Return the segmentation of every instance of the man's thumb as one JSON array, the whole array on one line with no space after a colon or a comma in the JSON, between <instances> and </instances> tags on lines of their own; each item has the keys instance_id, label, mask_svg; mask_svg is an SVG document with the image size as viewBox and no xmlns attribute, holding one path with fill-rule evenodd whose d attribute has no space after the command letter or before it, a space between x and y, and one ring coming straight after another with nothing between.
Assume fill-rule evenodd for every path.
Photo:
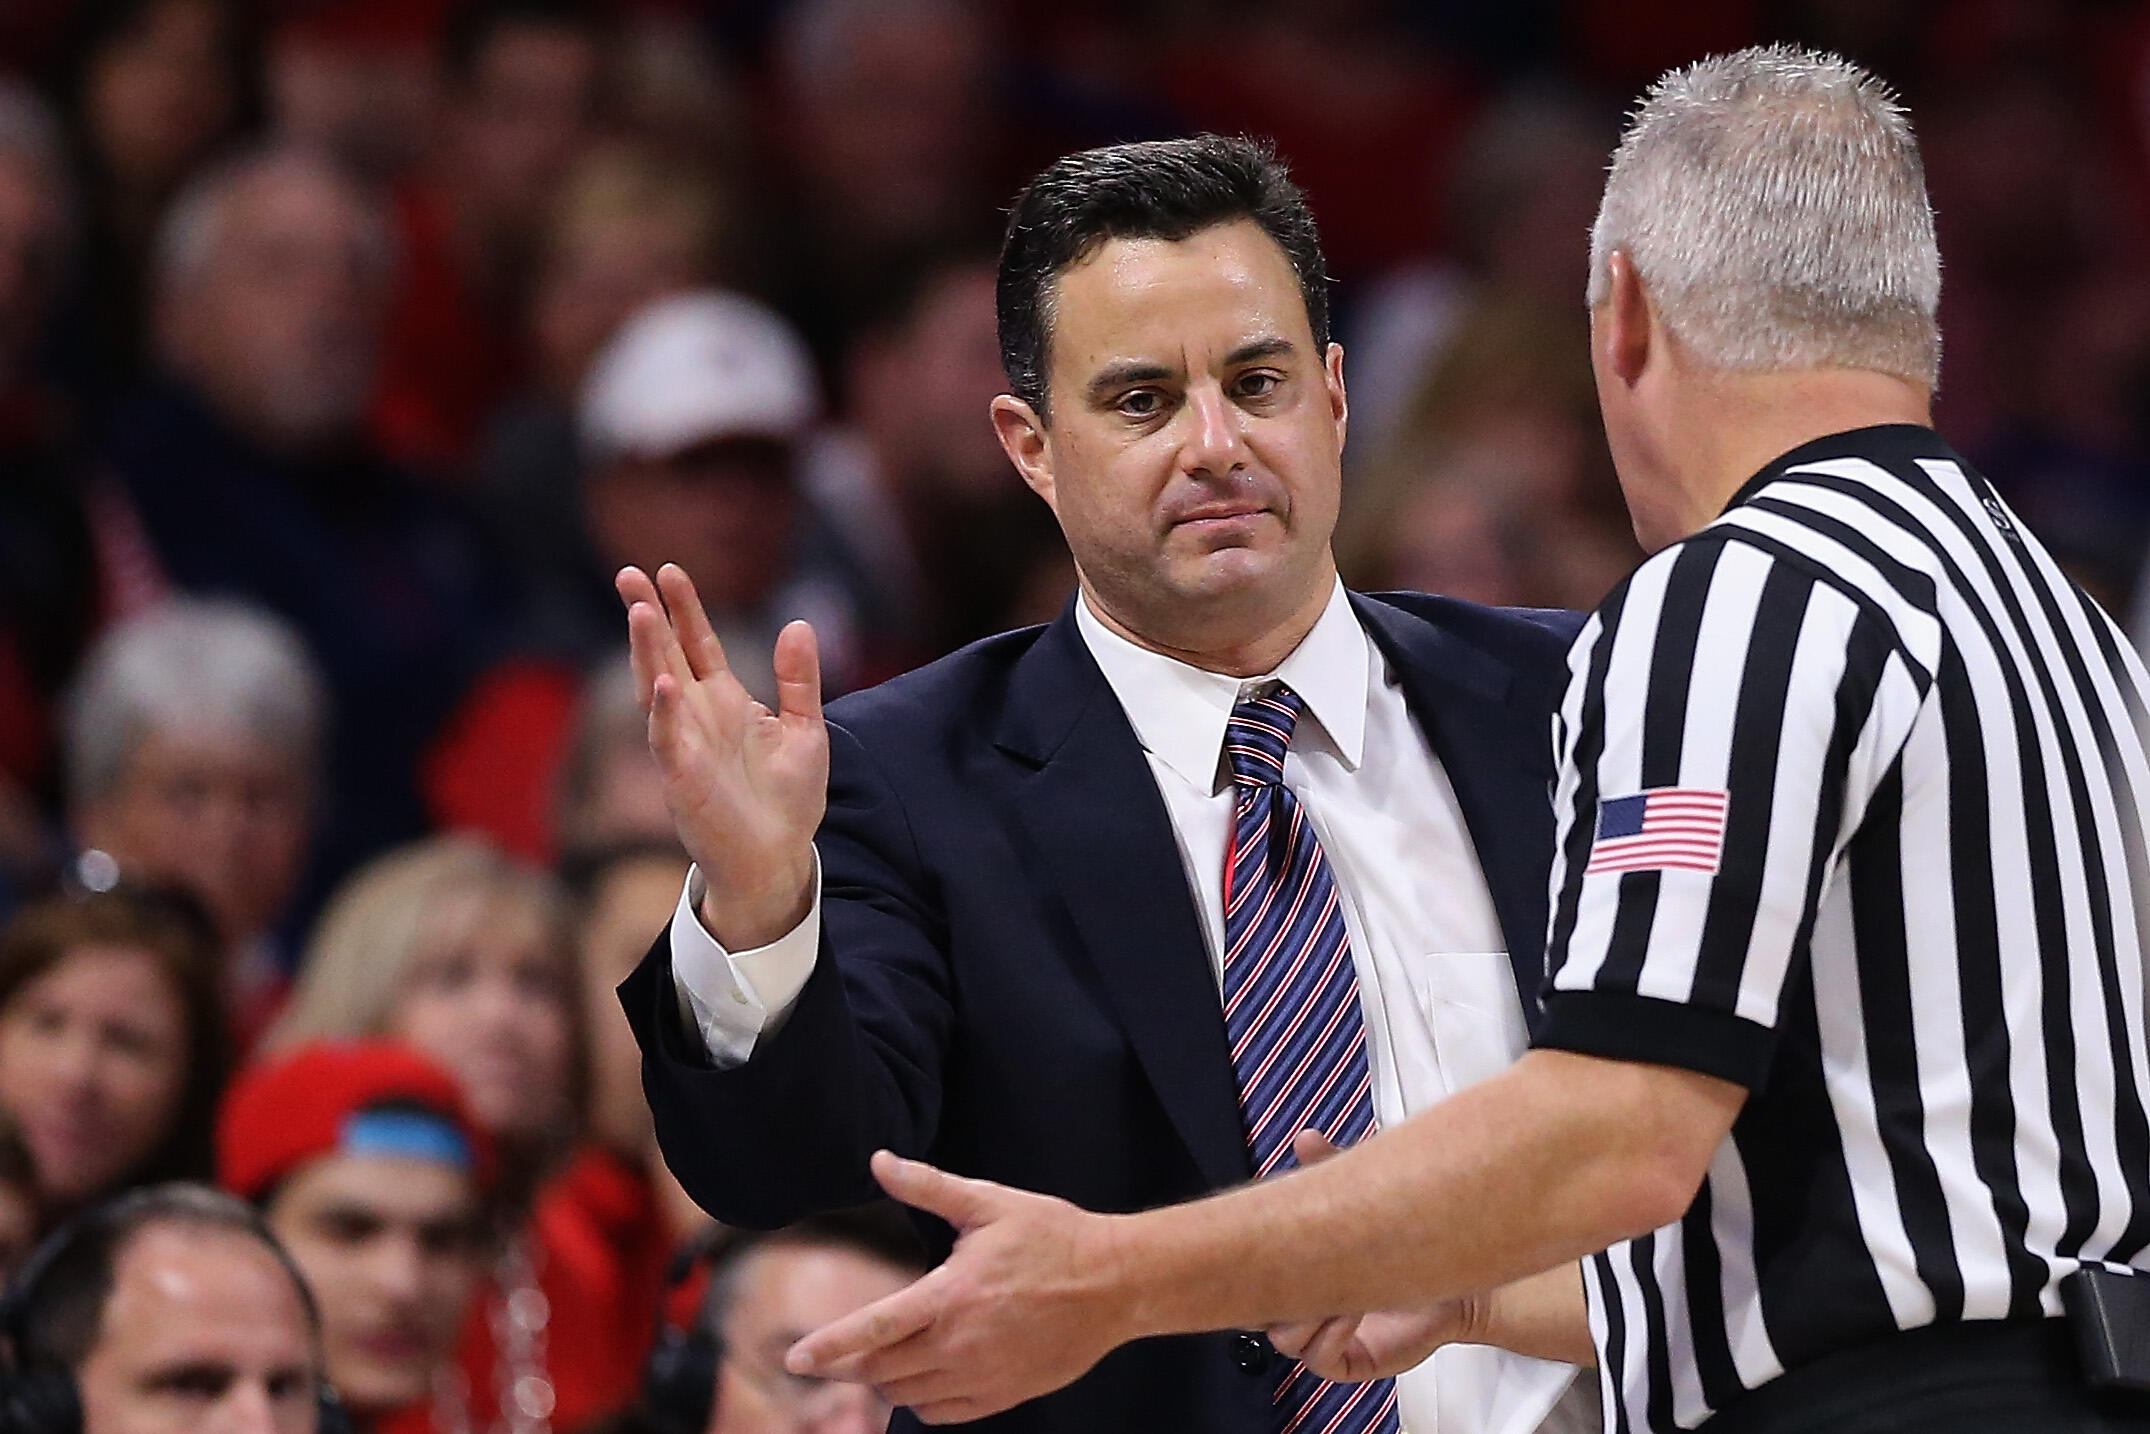
<instances>
[{"instance_id":1,"label":"man's thumb","mask_svg":"<svg viewBox=\"0 0 2150 1434\"><path fill-rule=\"evenodd\" d=\"M923 1162L902 1158L885 1149L872 1156L871 1171L886 1193L899 1202L941 1217L961 1231L986 1219L986 1195L990 1183L954 1176Z\"/></svg>"},{"instance_id":2,"label":"man's thumb","mask_svg":"<svg viewBox=\"0 0 2150 1434\"><path fill-rule=\"evenodd\" d=\"M1309 1127L1298 1132L1293 1138L1293 1151L1302 1167L1315 1165L1340 1153L1340 1149L1320 1130Z\"/></svg>"}]
</instances>

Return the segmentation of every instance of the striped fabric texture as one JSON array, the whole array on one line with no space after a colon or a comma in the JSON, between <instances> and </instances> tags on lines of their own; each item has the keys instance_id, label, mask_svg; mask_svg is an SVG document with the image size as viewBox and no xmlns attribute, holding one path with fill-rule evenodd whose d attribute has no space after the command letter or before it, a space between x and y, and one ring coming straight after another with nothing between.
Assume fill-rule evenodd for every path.
<instances>
[{"instance_id":1,"label":"striped fabric texture","mask_svg":"<svg viewBox=\"0 0 2150 1434\"><path fill-rule=\"evenodd\" d=\"M1290 1147L1296 1132L1313 1127L1342 1147L1372 1134L1375 1124L1364 1024L1346 924L1331 870L1306 813L1283 782L1285 756L1304 702L1279 683L1238 703L1227 728L1226 753L1234 777L1235 823L1225 869L1225 1016L1253 1164L1262 1177L1297 1164ZM1399 1428L1393 1380L1351 1385L1326 1382L1295 1364L1276 1392L1277 1428L1283 1434L1395 1434Z\"/></svg>"},{"instance_id":2,"label":"striped fabric texture","mask_svg":"<svg viewBox=\"0 0 2150 1434\"><path fill-rule=\"evenodd\" d=\"M1572 684L1555 726L1562 759L1549 953L1553 984L1538 1044L1699 1070L1752 1092L1685 1220L1583 1262L1613 1430L1689 1430L1759 1386L1828 1353L1928 1324L2058 1315L2060 1280L2081 1266L2150 1270L2150 1064L2146 1064L2144 931L2134 894L2150 890L2144 826L2150 779L2142 726L2150 680L2126 639L1976 473L1927 428L1889 425L1819 440L1765 468L1713 525L1653 557L1598 610L1571 653ZM1723 792L1721 855L1704 870L1601 864L1606 809L1633 792Z\"/></svg>"}]
</instances>

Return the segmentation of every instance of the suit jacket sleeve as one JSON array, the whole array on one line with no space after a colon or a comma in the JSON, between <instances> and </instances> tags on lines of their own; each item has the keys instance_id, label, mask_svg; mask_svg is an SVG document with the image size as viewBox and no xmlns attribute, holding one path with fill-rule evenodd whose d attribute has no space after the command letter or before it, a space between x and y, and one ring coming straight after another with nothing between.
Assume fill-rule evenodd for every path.
<instances>
[{"instance_id":1,"label":"suit jacket sleeve","mask_svg":"<svg viewBox=\"0 0 2150 1434\"><path fill-rule=\"evenodd\" d=\"M731 1069L714 1069L695 1035L681 1026L670 966L669 935L662 935L619 991L642 1050L644 1083L665 1160L690 1196L722 1222L771 1229L820 1209L862 1203L880 1194L868 1171L868 1157L879 1147L921 1157L932 1143L940 1110L942 1071L954 1016L944 929L905 809L894 787L854 735L832 722L829 807L817 839L823 867L822 930L817 964L782 1028L760 1040L750 1061Z\"/></svg>"}]
</instances>

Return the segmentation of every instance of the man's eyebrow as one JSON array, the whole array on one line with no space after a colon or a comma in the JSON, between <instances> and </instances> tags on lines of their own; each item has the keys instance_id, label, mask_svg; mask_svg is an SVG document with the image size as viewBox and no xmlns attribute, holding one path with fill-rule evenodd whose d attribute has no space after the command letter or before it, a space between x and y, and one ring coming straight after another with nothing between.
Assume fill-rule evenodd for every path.
<instances>
[{"instance_id":1,"label":"man's eyebrow","mask_svg":"<svg viewBox=\"0 0 2150 1434\"><path fill-rule=\"evenodd\" d=\"M1296 353L1297 347L1289 338L1278 335L1270 335L1252 340L1231 351L1225 358L1226 367L1234 367L1264 359L1289 357Z\"/></svg>"},{"instance_id":2,"label":"man's eyebrow","mask_svg":"<svg viewBox=\"0 0 2150 1434\"><path fill-rule=\"evenodd\" d=\"M1116 389L1129 384L1153 382L1174 377L1174 370L1153 361L1139 360L1122 360L1108 365L1094 376L1085 387L1086 395L1093 401L1099 401Z\"/></svg>"}]
</instances>

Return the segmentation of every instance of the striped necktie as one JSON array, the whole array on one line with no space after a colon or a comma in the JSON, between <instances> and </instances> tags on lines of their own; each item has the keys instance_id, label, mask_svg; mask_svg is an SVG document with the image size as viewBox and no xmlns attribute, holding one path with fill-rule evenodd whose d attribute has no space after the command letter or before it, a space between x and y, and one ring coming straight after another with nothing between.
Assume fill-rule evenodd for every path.
<instances>
[{"instance_id":1,"label":"striped necktie","mask_svg":"<svg viewBox=\"0 0 2150 1434\"><path fill-rule=\"evenodd\" d=\"M1310 820L1283 781L1284 758L1304 702L1280 683L1237 704L1228 727L1225 745L1235 784L1235 824L1225 866L1225 1015L1252 1162L1261 1177L1294 1165L1291 1138L1310 1126L1346 1147L1375 1129L1363 1020L1347 931L1334 879ZM1275 1395L1279 1434L1398 1434L1394 1382L1384 1379L1358 1385L1328 1383L1295 1363Z\"/></svg>"}]
</instances>

